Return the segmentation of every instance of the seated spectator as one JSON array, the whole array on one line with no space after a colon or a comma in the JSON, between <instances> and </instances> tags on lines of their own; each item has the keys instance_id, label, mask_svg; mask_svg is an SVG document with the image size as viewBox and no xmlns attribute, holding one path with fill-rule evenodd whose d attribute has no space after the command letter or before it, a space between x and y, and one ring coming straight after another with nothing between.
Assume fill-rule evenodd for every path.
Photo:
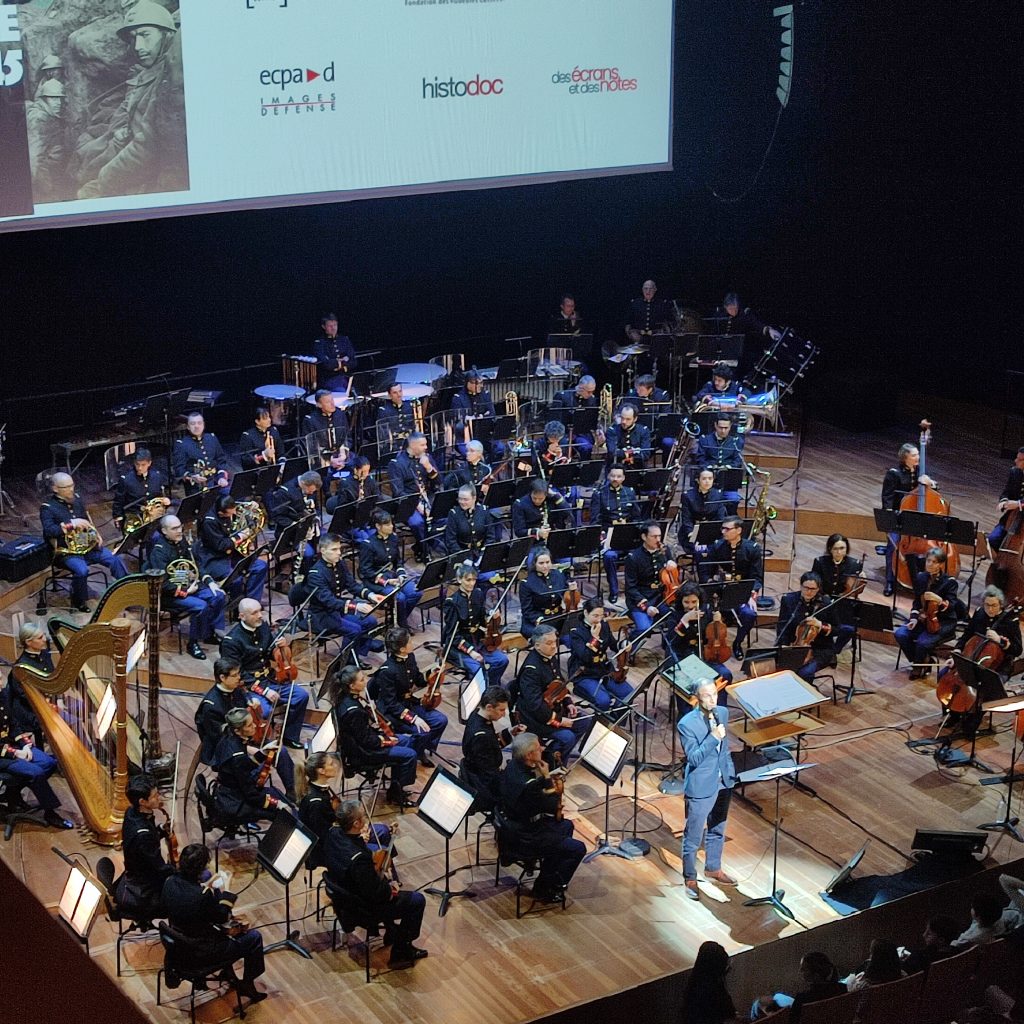
<instances>
[{"instance_id":1,"label":"seated spectator","mask_svg":"<svg viewBox=\"0 0 1024 1024\"><path fill-rule=\"evenodd\" d=\"M934 962L956 955L958 951L952 944L960 933L960 926L953 918L946 915L940 915L928 919L922 937L923 945L920 949L912 950L900 947L900 956L904 970L908 975L926 969Z\"/></svg>"},{"instance_id":2,"label":"seated spectator","mask_svg":"<svg viewBox=\"0 0 1024 1024\"><path fill-rule=\"evenodd\" d=\"M868 961L862 970L843 979L848 991L855 992L872 986L897 980L904 976L900 963L896 945L891 941L875 938L871 943Z\"/></svg>"},{"instance_id":3,"label":"seated spectator","mask_svg":"<svg viewBox=\"0 0 1024 1024\"><path fill-rule=\"evenodd\" d=\"M951 943L958 952L973 945L986 945L1006 935L1020 925L1024 916L1015 905L1005 905L1001 897L991 893L976 893L971 902L971 925ZM1020 899L1019 887L1013 903Z\"/></svg>"},{"instance_id":4,"label":"seated spectator","mask_svg":"<svg viewBox=\"0 0 1024 1024\"><path fill-rule=\"evenodd\" d=\"M725 977L729 970L729 959L727 951L718 942L706 941L700 947L684 991L681 1018L681 1024L729 1024L737 1019L734 1003L725 986Z\"/></svg>"},{"instance_id":5,"label":"seated spectator","mask_svg":"<svg viewBox=\"0 0 1024 1024\"><path fill-rule=\"evenodd\" d=\"M827 955L818 951L810 951L802 957L799 967L799 974L803 987L794 997L778 991L773 997L762 996L754 1003L751 1013L751 1020L758 1019L787 1006L792 1006L791 1024L798 1021L801 1008L805 1005L837 997L848 991L838 977L838 971Z\"/></svg>"}]
</instances>

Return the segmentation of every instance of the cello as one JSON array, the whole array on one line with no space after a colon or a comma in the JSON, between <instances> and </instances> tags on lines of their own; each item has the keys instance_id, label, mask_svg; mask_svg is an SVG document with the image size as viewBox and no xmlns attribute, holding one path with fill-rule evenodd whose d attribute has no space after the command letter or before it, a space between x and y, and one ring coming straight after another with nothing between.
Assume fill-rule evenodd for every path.
<instances>
[{"instance_id":1,"label":"cello","mask_svg":"<svg viewBox=\"0 0 1024 1024\"><path fill-rule=\"evenodd\" d=\"M913 589L913 573L907 561L908 555L923 559L932 546L944 547L947 557L946 572L955 578L959 572L959 554L955 544L936 544L926 538L901 535L893 557L893 568L898 584L907 589ZM951 507L933 486L919 482L915 490L904 496L899 505L899 512L909 511L944 516L950 515ZM931 422L923 419L920 424L918 478L926 476L926 451L931 438Z\"/></svg>"},{"instance_id":2,"label":"cello","mask_svg":"<svg viewBox=\"0 0 1024 1024\"><path fill-rule=\"evenodd\" d=\"M949 711L964 713L970 711L975 705L978 696L976 688L966 683L961 677L955 663L939 679L936 686L936 697ZM980 667L997 671L1005 660L1006 651L1000 643L991 640L984 634L975 634L968 638L963 649L963 656ZM1022 607L1020 603L1010 602L989 628L998 631L997 626L1015 616L1019 615Z\"/></svg>"}]
</instances>

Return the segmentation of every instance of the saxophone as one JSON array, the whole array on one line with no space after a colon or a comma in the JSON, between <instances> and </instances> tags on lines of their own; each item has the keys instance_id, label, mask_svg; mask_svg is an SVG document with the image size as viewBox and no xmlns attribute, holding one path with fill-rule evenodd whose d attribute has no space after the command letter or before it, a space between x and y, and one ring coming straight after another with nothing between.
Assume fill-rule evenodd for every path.
<instances>
[{"instance_id":1,"label":"saxophone","mask_svg":"<svg viewBox=\"0 0 1024 1024\"><path fill-rule=\"evenodd\" d=\"M763 533L768 522L775 520L779 514L777 508L768 503L768 489L770 485L771 473L766 470L761 470L765 476L760 490L752 519L751 536Z\"/></svg>"}]
</instances>

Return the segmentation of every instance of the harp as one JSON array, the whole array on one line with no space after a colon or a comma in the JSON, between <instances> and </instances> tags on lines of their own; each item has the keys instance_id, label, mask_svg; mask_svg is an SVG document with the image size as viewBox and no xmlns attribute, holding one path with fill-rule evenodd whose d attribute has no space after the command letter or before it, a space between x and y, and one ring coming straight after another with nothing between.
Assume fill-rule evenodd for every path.
<instances>
[{"instance_id":1,"label":"harp","mask_svg":"<svg viewBox=\"0 0 1024 1024\"><path fill-rule=\"evenodd\" d=\"M27 699L40 721L52 751L83 815L87 827L98 844L109 846L118 844L127 803L125 792L128 772L127 745L126 670L131 624L127 618L117 618L107 624L90 624L77 631L66 646L58 668L52 673L41 672L32 666L18 665L13 668L14 676L24 689ZM82 670L93 659L108 659L112 667L109 699L113 701L112 740L100 737L93 725L96 717L90 712L69 721L51 701L68 695L79 687Z\"/></svg>"},{"instance_id":2,"label":"harp","mask_svg":"<svg viewBox=\"0 0 1024 1024\"><path fill-rule=\"evenodd\" d=\"M163 575L159 570L152 570L142 574L133 574L116 581L104 592L87 624L106 623L124 615L128 609L137 608L149 617L142 619L147 625L149 643L147 736L145 744L138 722L129 715L127 722L127 745L129 762L159 775L170 773L173 756L163 754L159 729L159 644L158 640L160 587ZM82 669L82 683L92 709L99 707L112 666L93 659ZM47 624L56 649L62 653L70 640L83 627L55 616Z\"/></svg>"}]
</instances>

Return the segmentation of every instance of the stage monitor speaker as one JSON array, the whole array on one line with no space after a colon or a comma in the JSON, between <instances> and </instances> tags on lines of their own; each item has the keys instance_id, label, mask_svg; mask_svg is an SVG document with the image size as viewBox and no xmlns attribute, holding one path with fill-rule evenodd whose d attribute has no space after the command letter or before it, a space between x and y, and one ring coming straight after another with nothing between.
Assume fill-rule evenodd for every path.
<instances>
[{"instance_id":1,"label":"stage monitor speaker","mask_svg":"<svg viewBox=\"0 0 1024 1024\"><path fill-rule=\"evenodd\" d=\"M917 829L912 844L912 850L932 852L939 855L965 857L981 853L985 848L988 838L983 831L950 831L931 829Z\"/></svg>"}]
</instances>

